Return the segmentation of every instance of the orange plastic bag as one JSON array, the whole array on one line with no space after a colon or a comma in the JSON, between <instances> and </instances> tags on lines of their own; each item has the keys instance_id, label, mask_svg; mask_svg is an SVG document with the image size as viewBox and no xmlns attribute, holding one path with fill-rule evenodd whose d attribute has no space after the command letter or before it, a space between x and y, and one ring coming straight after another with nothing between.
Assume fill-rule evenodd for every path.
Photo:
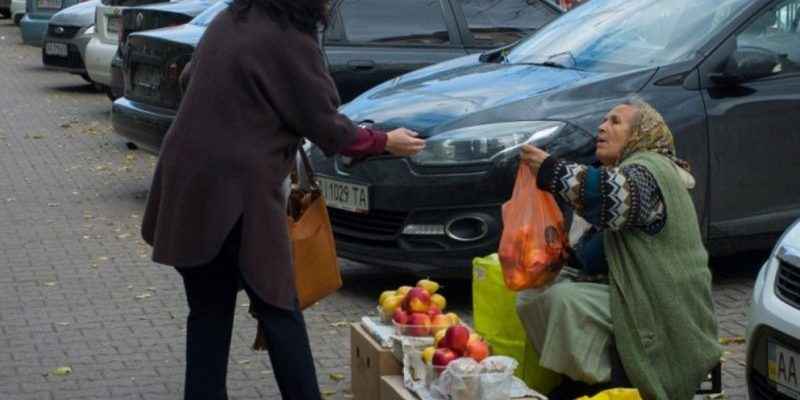
<instances>
[{"instance_id":1,"label":"orange plastic bag","mask_svg":"<svg viewBox=\"0 0 800 400\"><path fill-rule=\"evenodd\" d=\"M511 199L503 205L502 212L504 226L498 252L506 285L511 290L519 290L540 287L551 282L559 274L565 258L568 239L563 216L552 195L539 189L536 184L536 180L527 165L520 164Z\"/></svg>"}]
</instances>

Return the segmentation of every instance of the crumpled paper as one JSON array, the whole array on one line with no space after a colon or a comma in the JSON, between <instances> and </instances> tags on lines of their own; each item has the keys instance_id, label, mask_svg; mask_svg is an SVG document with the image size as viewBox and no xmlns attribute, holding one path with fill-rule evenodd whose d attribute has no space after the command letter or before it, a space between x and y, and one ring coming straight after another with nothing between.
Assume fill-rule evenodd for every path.
<instances>
[{"instance_id":1,"label":"crumpled paper","mask_svg":"<svg viewBox=\"0 0 800 400\"><path fill-rule=\"evenodd\" d=\"M373 338L380 343L383 348L392 349L392 338L395 334L395 330L394 326L382 323L379 318L363 316L361 320L362 325Z\"/></svg>"}]
</instances>

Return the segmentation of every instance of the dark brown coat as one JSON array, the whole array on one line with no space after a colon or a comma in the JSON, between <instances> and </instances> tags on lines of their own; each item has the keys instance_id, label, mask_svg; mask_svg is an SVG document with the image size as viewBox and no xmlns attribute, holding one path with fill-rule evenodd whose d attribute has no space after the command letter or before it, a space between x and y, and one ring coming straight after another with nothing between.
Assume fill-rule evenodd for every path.
<instances>
[{"instance_id":1,"label":"dark brown coat","mask_svg":"<svg viewBox=\"0 0 800 400\"><path fill-rule=\"evenodd\" d=\"M356 138L357 129L351 121L337 111L340 101L335 87L324 65L323 57L315 36L288 27L283 29L258 7L252 7L244 19L237 19L231 11L223 11L209 26L194 53L188 87L175 120L165 138L147 203L142 228L142 237L154 247L153 261L186 269L214 259L230 230L241 216L242 236L239 265L247 282L265 302L284 308L294 308L296 296L287 227L285 190L282 184L290 172L300 140L305 136L329 155L346 147Z\"/></svg>"}]
</instances>

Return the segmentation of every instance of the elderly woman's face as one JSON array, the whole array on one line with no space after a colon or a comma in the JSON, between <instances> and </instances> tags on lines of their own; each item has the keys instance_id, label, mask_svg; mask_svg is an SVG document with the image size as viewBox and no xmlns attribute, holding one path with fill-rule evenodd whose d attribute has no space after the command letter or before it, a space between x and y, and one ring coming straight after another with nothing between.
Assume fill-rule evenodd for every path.
<instances>
[{"instance_id":1,"label":"elderly woman's face","mask_svg":"<svg viewBox=\"0 0 800 400\"><path fill-rule=\"evenodd\" d=\"M602 123L599 127L596 148L596 156L603 165L610 166L615 164L621 157L624 149L633 131L637 111L634 107L627 105L621 105L612 109L604 118Z\"/></svg>"}]
</instances>

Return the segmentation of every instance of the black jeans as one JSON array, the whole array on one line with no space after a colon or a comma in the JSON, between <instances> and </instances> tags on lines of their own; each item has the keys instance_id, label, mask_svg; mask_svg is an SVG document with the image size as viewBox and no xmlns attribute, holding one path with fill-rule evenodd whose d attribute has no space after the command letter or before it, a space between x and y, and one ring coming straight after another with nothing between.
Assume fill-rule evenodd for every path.
<instances>
[{"instance_id":1,"label":"black jeans","mask_svg":"<svg viewBox=\"0 0 800 400\"><path fill-rule=\"evenodd\" d=\"M283 399L294 400L320 400L321 396L303 315L299 310L291 311L274 307L264 302L245 284L237 265L240 242L241 227L238 223L227 239L220 252L214 260L205 265L178 269L183 279L188 304L190 309L187 321L185 400L227 400L226 379L237 293L243 286L258 315L258 322L263 330L274 374Z\"/></svg>"}]
</instances>

